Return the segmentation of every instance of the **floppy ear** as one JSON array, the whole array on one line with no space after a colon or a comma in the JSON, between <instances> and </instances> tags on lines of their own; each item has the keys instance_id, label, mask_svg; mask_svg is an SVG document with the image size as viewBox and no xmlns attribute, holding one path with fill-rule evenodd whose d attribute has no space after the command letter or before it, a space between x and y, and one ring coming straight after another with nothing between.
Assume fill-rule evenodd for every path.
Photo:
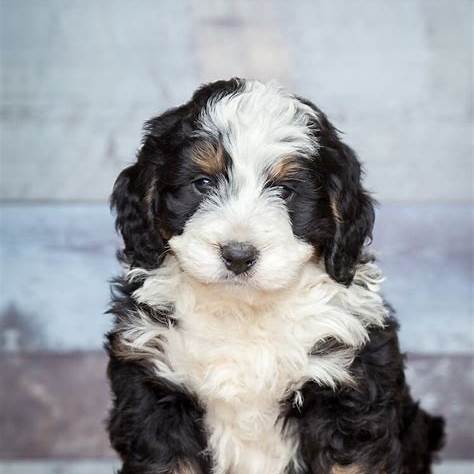
<instances>
[{"instance_id":1,"label":"floppy ear","mask_svg":"<svg viewBox=\"0 0 474 474\"><path fill-rule=\"evenodd\" d=\"M187 133L181 120L189 114L189 105L185 105L170 109L159 116L153 118L144 124L145 136L135 164L123 170L115 182L111 198L111 206L116 212L116 227L122 235L125 245L124 251L119 253L119 259L125 262L132 267L139 267L147 269L153 269L160 265L167 247L167 242L159 222L158 215L160 200L159 176L167 159L163 151L164 147L173 148L174 141L179 141Z\"/></svg>"},{"instance_id":2,"label":"floppy ear","mask_svg":"<svg viewBox=\"0 0 474 474\"><path fill-rule=\"evenodd\" d=\"M363 188L361 184L361 169L360 164L354 152L346 145L337 139L328 146L321 148L321 154L327 166L328 176L327 189L334 227L334 233L332 238L326 246L324 258L327 272L335 280L348 286L353 280L356 265L360 257L362 248L366 240L371 239L374 220L374 210L373 201L369 195Z\"/></svg>"},{"instance_id":3,"label":"floppy ear","mask_svg":"<svg viewBox=\"0 0 474 474\"><path fill-rule=\"evenodd\" d=\"M123 170L116 180L111 198L111 206L116 212L116 227L122 235L125 245L124 251L119 253L119 259L124 261L132 267L141 267L147 269L155 268L159 265L161 257L165 249L165 244L159 232L154 225L154 210L156 206L155 201L158 197L156 193L152 170L139 160L137 163Z\"/></svg>"}]
</instances>

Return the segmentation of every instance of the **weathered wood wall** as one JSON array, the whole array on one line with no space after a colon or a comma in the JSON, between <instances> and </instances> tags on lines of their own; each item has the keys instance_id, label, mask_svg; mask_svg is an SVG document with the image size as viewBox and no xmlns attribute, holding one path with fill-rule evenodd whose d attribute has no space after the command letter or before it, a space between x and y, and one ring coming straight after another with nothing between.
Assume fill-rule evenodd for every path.
<instances>
[{"instance_id":1,"label":"weathered wood wall","mask_svg":"<svg viewBox=\"0 0 474 474\"><path fill-rule=\"evenodd\" d=\"M386 273L385 294L399 311L402 347L409 352L409 375L423 404L448 415L450 436L446 456L452 459L473 459L473 356L472 237L472 0L325 0L289 2L285 0L143 0L139 1L85 0L1 0L1 20L0 263L0 406L9 408L0 414L0 459L111 457L101 424L108 400L101 343L109 322L103 314L108 298L107 280L119 270L113 256L118 243L106 202L116 175L135 156L143 120L187 99L199 83L232 76L274 78L301 95L308 96L323 108L366 164L368 185L380 202L374 244ZM14 466L0 463L0 472L18 472ZM32 465L30 472L41 472L42 466Z\"/></svg>"}]
</instances>

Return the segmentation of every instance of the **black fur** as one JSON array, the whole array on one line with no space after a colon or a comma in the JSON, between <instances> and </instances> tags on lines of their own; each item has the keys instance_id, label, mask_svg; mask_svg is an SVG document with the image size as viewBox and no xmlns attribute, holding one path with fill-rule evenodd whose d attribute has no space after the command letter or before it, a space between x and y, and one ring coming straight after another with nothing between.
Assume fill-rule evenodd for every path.
<instances>
[{"instance_id":1,"label":"black fur","mask_svg":"<svg viewBox=\"0 0 474 474\"><path fill-rule=\"evenodd\" d=\"M111 356L108 372L112 390L115 395L115 405L109 421L109 430L112 446L121 456L124 463L120 474L125 474L169 472L184 462L191 462L205 472L209 472L209 460L204 453L206 446L205 432L202 423L203 409L192 395L156 377L144 367L132 362L124 362Z\"/></svg>"},{"instance_id":2,"label":"black fur","mask_svg":"<svg viewBox=\"0 0 474 474\"><path fill-rule=\"evenodd\" d=\"M396 321L392 319L385 329L371 330L369 343L361 350L350 369L357 382L354 386L341 386L336 391L308 382L302 389L304 404L298 409L288 401L282 401L282 416L286 422L296 422L300 439L300 456L307 474L330 474L333 465L359 465L364 474L430 474L431 462L443 443L443 420L426 414L412 399L405 381L403 359L398 346ZM203 424L204 408L193 394L156 376L146 360L125 355L120 338L122 327L137 310L146 312L157 324L175 324L172 307L159 313L136 302L132 293L143 283L138 279L131 283L124 280L116 280L111 311L115 316L115 328L109 333L106 346L110 359L108 371L114 402L108 425L111 442L124 461L120 474L174 473L185 463L189 463L197 474L211 473L212 463L208 453L206 435ZM147 122L144 140L135 164L124 170L115 183L111 203L117 214L116 224L123 237L125 248L120 258L131 267L151 269L159 266L168 248L167 239L182 232L185 224L199 206L202 198L192 190L192 180L198 171L188 155L195 139L190 133L197 128L197 118L205 104L229 94L238 94L245 83L239 79L218 82L201 87L189 102ZM359 284L353 281L355 267L363 258L363 245L371 236L374 219L373 201L361 184L361 167L354 152L340 140L338 133L321 111L308 101L299 99L318 112L319 119L312 129L319 146L317 156L304 160L298 174L298 192L287 204L294 234L312 244L324 262L329 276L344 285ZM334 350L330 340L324 350ZM231 167L231 157L226 156L227 164Z\"/></svg>"},{"instance_id":3,"label":"black fur","mask_svg":"<svg viewBox=\"0 0 474 474\"><path fill-rule=\"evenodd\" d=\"M189 158L189 149L195 141L190 135L197 127L196 122L200 111L208 101L217 100L226 95L238 93L244 84L239 78L228 81L221 81L199 88L189 102L148 121L145 126L145 136L135 164L122 171L115 184L110 203L117 213L116 224L124 239L125 247L122 258L131 265L149 269L154 268L160 263L167 248L166 235L180 235L186 222L199 206L200 200L191 190L191 178L196 175L197 168ZM312 243L324 258L327 271L337 281L349 286L364 242L371 237L374 218L373 201L361 185L361 168L354 152L340 140L337 131L317 107L304 99L299 100L315 109L321 118L313 128L315 137L319 144L318 156L312 161L305 160L297 183L298 192L296 198L288 204L295 234ZM338 218L333 212L337 208Z\"/></svg>"},{"instance_id":4,"label":"black fur","mask_svg":"<svg viewBox=\"0 0 474 474\"><path fill-rule=\"evenodd\" d=\"M202 423L203 409L198 400L184 389L156 376L148 365L145 359L128 359L123 356L120 337L121 324L125 322L139 309L146 312L156 323L164 325L173 324L172 309L159 313L146 306L138 305L131 294L140 286L141 282L131 284L121 279L116 279L113 289L113 305L109 312L115 315L115 329L108 333L106 347L110 357L108 368L108 374L113 395L113 406L108 422L108 430L112 446L122 458L123 466L118 474L151 474L171 472L184 463L189 462L203 473L210 472L210 460L205 451L207 446L204 428Z\"/></svg>"},{"instance_id":5,"label":"black fur","mask_svg":"<svg viewBox=\"0 0 474 474\"><path fill-rule=\"evenodd\" d=\"M393 318L385 329L373 330L370 334L370 341L359 353L351 368L356 383L353 387L345 386L335 391L307 382L302 391L304 402L302 409L287 403L284 413L286 420L296 420L299 428L301 456L306 467L305 474L329 474L334 463L343 466L356 464L363 473L406 474L426 474L431 472L431 465L435 452L441 448L443 437L443 422L441 418L433 418L421 409L412 399L405 381L403 358L398 347L397 324Z\"/></svg>"},{"instance_id":6,"label":"black fur","mask_svg":"<svg viewBox=\"0 0 474 474\"><path fill-rule=\"evenodd\" d=\"M313 162L313 181L322 190L322 194L317 201L320 215L313 216L313 222L318 223L320 228L326 225L325 233L310 237L317 239L312 243L320 248L324 257L327 271L336 281L348 285L352 282L356 265L360 257L363 246L366 241L371 239L375 215L374 210L374 201L362 186L361 179L362 172L360 163L354 151L341 141L337 129L330 123L325 114L312 103L305 99L299 98L302 102L309 106L317 112L319 119L313 126L314 134L319 145L318 156Z\"/></svg>"},{"instance_id":7,"label":"black fur","mask_svg":"<svg viewBox=\"0 0 474 474\"><path fill-rule=\"evenodd\" d=\"M237 93L243 85L242 81L235 79L228 81L219 81L198 89L187 104L169 110L161 115L146 122L144 139L135 164L122 171L115 184L111 198L111 206L116 212L116 227L121 233L126 247L119 257L131 266L149 269L155 268L160 264L167 249L166 236L181 233L185 223L198 207L200 200L191 190L191 178L196 175L196 167L188 157L190 148L196 140L190 137L190 132L196 128L196 121L201 110L209 100L216 100L220 97Z\"/></svg>"}]
</instances>

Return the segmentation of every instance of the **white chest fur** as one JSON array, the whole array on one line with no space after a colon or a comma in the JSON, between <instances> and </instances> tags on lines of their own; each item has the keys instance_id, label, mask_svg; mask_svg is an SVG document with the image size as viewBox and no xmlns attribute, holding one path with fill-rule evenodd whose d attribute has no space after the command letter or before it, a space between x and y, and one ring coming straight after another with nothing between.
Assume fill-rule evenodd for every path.
<instances>
[{"instance_id":1,"label":"white chest fur","mask_svg":"<svg viewBox=\"0 0 474 474\"><path fill-rule=\"evenodd\" d=\"M314 264L309 264L293 288L274 294L256 294L244 288L220 288L215 285L207 286L191 280L182 273L173 257L169 257L159 269L153 272L139 272L146 277L143 285L134 295L138 301L159 308L173 303L178 324L173 327L158 326L140 312L122 333L123 341L131 351L148 357L153 361L160 376L187 387L197 395L206 408L205 422L218 474L269 474L282 473L289 462L296 462L297 441L292 435L290 426L284 434L278 418L280 401L295 393L295 403L299 402L298 389L308 380L332 386L350 379L348 368L356 351L367 339L367 326L383 324L386 312L377 290L380 276L375 266L367 264L360 267L356 276L365 286L356 285L346 288L334 282ZM326 355L311 355L312 349L327 338L335 338L349 349ZM157 337L163 341L161 345L156 344ZM132 279L138 271L131 273Z\"/></svg>"}]
</instances>

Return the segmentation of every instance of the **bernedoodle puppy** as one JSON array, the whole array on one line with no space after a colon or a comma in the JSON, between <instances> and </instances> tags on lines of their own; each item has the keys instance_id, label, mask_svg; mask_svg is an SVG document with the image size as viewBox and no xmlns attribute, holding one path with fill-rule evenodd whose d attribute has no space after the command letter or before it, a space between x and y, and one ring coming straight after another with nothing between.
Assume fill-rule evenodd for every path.
<instances>
[{"instance_id":1,"label":"bernedoodle puppy","mask_svg":"<svg viewBox=\"0 0 474 474\"><path fill-rule=\"evenodd\" d=\"M108 424L111 442L123 461L120 474L342 474L427 474L443 439L443 419L426 414L410 396L397 337L397 323L379 291L382 274L363 246L370 240L374 219L373 201L361 184L361 166L353 151L341 141L336 129L315 105L271 83L234 79L208 84L197 90L190 101L148 121L136 162L118 176L111 200L125 245L120 257L126 272L114 282L111 312L116 319L106 345L110 358L108 371L114 403Z\"/></svg>"}]
</instances>

